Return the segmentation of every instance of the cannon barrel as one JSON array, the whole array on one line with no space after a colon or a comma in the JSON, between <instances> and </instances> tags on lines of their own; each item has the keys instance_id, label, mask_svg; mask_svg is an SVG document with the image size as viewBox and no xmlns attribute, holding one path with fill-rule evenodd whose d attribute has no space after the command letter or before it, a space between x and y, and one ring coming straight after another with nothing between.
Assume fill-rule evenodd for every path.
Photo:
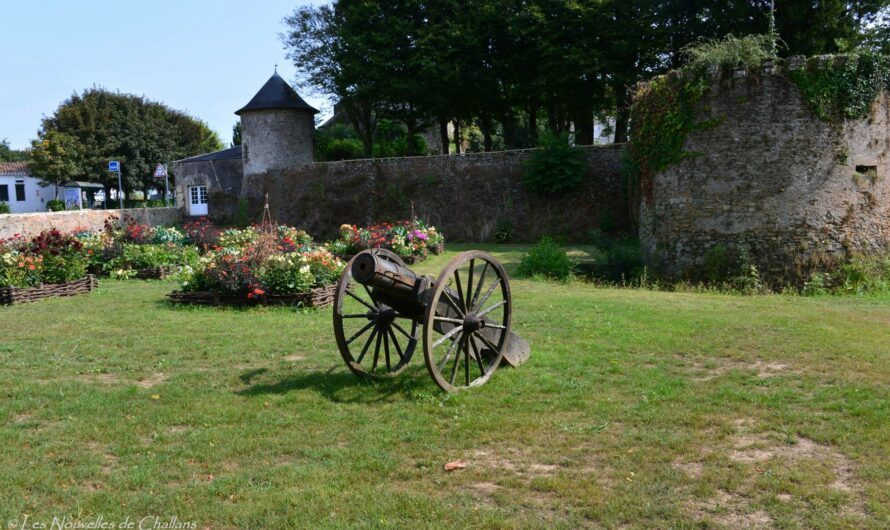
<instances>
[{"instance_id":1,"label":"cannon barrel","mask_svg":"<svg viewBox=\"0 0 890 530\"><path fill-rule=\"evenodd\" d=\"M418 275L406 267L402 267L395 263L382 259L371 253L360 253L354 260L351 268L352 276L357 282L382 291L398 296L413 295L419 279Z\"/></svg>"}]
</instances>

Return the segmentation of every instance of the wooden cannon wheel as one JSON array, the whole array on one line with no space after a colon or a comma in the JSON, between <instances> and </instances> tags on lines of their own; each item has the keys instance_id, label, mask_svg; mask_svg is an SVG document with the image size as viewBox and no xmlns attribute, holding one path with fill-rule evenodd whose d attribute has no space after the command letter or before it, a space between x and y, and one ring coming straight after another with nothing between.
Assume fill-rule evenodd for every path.
<instances>
[{"instance_id":1,"label":"wooden cannon wheel","mask_svg":"<svg viewBox=\"0 0 890 530\"><path fill-rule=\"evenodd\" d=\"M351 268L354 256L346 265L337 287L334 300L333 321L337 344L342 357L351 371L360 376L376 378L384 378L396 376L407 366L415 350L417 342L417 322L374 300L369 288L352 280ZM371 252L404 268L405 264L396 254L384 249L371 249L363 252Z\"/></svg>"},{"instance_id":2,"label":"wooden cannon wheel","mask_svg":"<svg viewBox=\"0 0 890 530\"><path fill-rule=\"evenodd\" d=\"M427 368L437 385L446 391L453 392L484 384L497 368L504 355L511 324L511 294L507 275L502 265L488 253L470 250L453 259L440 274L435 282L435 288L427 303L423 324L424 355Z\"/></svg>"}]
</instances>

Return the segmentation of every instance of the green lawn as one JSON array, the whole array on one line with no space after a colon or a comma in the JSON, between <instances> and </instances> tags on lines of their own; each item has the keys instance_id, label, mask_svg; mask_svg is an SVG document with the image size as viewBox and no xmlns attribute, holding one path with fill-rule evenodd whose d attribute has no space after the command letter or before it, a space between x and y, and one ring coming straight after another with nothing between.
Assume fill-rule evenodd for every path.
<instances>
[{"instance_id":1,"label":"green lawn","mask_svg":"<svg viewBox=\"0 0 890 530\"><path fill-rule=\"evenodd\" d=\"M333 339L330 310L177 308L162 301L174 282L103 281L98 293L0 309L0 373L5 384L0 405L0 520L49 522L53 516L114 522L151 516L197 523L197 528L498 527L734 528L751 526L790 528L885 528L890 526L890 297L730 296L597 288L583 283L562 284L513 280L515 330L532 343L532 358L519 369L501 369L486 386L459 395L443 395L425 372L421 351L401 378L381 383L361 382L343 366ZM488 247L513 270L523 247ZM423 272L436 273L458 248L417 266ZM465 459L466 469L445 473L444 463Z\"/></svg>"}]
</instances>

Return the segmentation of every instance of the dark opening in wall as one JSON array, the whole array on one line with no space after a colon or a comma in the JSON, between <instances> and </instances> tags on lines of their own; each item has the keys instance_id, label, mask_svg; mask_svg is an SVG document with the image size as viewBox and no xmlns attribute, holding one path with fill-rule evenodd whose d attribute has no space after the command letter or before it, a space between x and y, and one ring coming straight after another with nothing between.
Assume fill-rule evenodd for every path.
<instances>
[{"instance_id":1,"label":"dark opening in wall","mask_svg":"<svg viewBox=\"0 0 890 530\"><path fill-rule=\"evenodd\" d=\"M877 170L877 166L861 165L856 165L854 170L858 173L865 174L875 173L876 175Z\"/></svg>"}]
</instances>

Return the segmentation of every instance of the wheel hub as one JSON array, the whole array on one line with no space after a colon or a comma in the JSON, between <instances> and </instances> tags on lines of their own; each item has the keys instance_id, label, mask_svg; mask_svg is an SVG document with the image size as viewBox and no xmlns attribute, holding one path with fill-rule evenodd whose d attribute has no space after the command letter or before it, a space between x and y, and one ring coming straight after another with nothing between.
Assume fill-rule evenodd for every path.
<instances>
[{"instance_id":1,"label":"wheel hub","mask_svg":"<svg viewBox=\"0 0 890 530\"><path fill-rule=\"evenodd\" d=\"M478 330L484 327L484 320L478 317L474 314L467 314L464 319L463 328L469 332L473 332Z\"/></svg>"},{"instance_id":2,"label":"wheel hub","mask_svg":"<svg viewBox=\"0 0 890 530\"><path fill-rule=\"evenodd\" d=\"M392 308L384 305L376 315L376 320L379 326L384 326L388 325L395 320L396 314L395 310Z\"/></svg>"}]
</instances>

